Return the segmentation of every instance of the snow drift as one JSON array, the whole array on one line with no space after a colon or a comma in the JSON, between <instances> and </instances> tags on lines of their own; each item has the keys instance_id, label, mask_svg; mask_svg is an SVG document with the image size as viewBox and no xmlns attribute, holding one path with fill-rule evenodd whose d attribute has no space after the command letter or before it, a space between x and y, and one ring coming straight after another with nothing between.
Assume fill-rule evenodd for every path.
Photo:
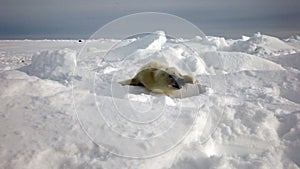
<instances>
[{"instance_id":1,"label":"snow drift","mask_svg":"<svg viewBox=\"0 0 300 169\"><path fill-rule=\"evenodd\" d=\"M204 62L209 66L213 67L213 70L221 70L227 73L230 72L230 73L248 70L285 70L282 66L275 63L271 61L257 56L239 52L207 52L207 53L202 54Z\"/></svg>"},{"instance_id":2,"label":"snow drift","mask_svg":"<svg viewBox=\"0 0 300 169\"><path fill-rule=\"evenodd\" d=\"M76 51L68 49L61 49L63 50L50 51L46 51L39 53L36 54L32 56L32 61L30 65L20 68L20 70L27 73L27 74L36 76L42 79L49 79L63 83L66 83L72 79L74 70L76 65Z\"/></svg>"},{"instance_id":3,"label":"snow drift","mask_svg":"<svg viewBox=\"0 0 300 169\"><path fill-rule=\"evenodd\" d=\"M109 52L106 57L105 56L106 61L111 61L109 62L115 61L119 61L125 59L134 53L137 52L143 51L144 52L148 51L152 51L152 52L161 50L163 45L166 43L166 36L164 32L162 31L157 31L153 33L151 33L140 39L138 39L124 46L118 46L122 44L123 43L118 43L113 46L113 49L109 51Z\"/></svg>"},{"instance_id":4,"label":"snow drift","mask_svg":"<svg viewBox=\"0 0 300 169\"><path fill-rule=\"evenodd\" d=\"M228 50L231 51L235 51L242 52L250 54L255 54L261 56L269 55L274 56L290 54L297 52L300 50L294 47L275 37L267 36L268 35L263 35L260 33L256 33L256 34L248 39L244 40L240 40L233 43Z\"/></svg>"}]
</instances>

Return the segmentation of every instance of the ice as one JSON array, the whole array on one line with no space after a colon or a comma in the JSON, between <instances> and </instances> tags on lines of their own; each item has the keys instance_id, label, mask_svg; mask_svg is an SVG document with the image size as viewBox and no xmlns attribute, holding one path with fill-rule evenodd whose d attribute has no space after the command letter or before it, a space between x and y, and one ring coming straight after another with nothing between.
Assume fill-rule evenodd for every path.
<instances>
[{"instance_id":1,"label":"ice","mask_svg":"<svg viewBox=\"0 0 300 169\"><path fill-rule=\"evenodd\" d=\"M105 56L106 61L119 61L125 59L130 55L136 52L141 51L145 51L149 50L153 52L154 51L161 50L163 45L166 43L166 36L164 32L163 31L159 31L151 33L140 39L138 39L127 45L119 47L118 44L108 53L106 57Z\"/></svg>"},{"instance_id":2,"label":"ice","mask_svg":"<svg viewBox=\"0 0 300 169\"><path fill-rule=\"evenodd\" d=\"M270 61L263 58L257 56L239 52L226 52L220 51L222 52L216 52L212 53L208 52L203 55L203 59L207 66L211 66L216 70L222 70L230 73L248 70L285 70L282 66Z\"/></svg>"},{"instance_id":3,"label":"ice","mask_svg":"<svg viewBox=\"0 0 300 169\"><path fill-rule=\"evenodd\" d=\"M294 47L275 37L273 37L266 35L262 35L262 34L258 32L248 39L247 38L242 40L237 41L232 45L231 45L229 50L232 51L245 52L243 53L253 54L261 56L275 56L285 54L290 54L300 50Z\"/></svg>"},{"instance_id":4,"label":"ice","mask_svg":"<svg viewBox=\"0 0 300 169\"><path fill-rule=\"evenodd\" d=\"M82 43L72 40L48 40L0 41L0 87L0 168L30 168L34 169L47 168L97 168L118 169L122 168L161 169L180 169L239 168L237 169L261 168L296 169L300 167L300 99L299 95L300 91L300 50L299 35L284 40L259 33L239 39L228 39L221 37L196 37L192 39L183 39L173 40L167 39L166 32L158 31L137 38L120 40L112 39L86 40ZM199 82L199 86L192 85L188 88L184 88L186 97L180 98L153 95L142 87L123 87L116 82L132 77L141 66L152 59L159 60L177 68L184 73L194 75ZM189 132L179 144L171 149L160 154L161 150L176 142L191 126ZM83 43L88 43L88 48L79 56ZM167 110L161 115L152 109ZM151 156L151 158L127 158L136 155L140 157ZM121 118L115 108L128 119ZM153 117L164 117L156 121ZM141 119L144 123L133 123ZM98 103L99 111L94 108ZM77 118L82 119L80 124ZM104 122L103 117L108 118Z\"/></svg>"},{"instance_id":5,"label":"ice","mask_svg":"<svg viewBox=\"0 0 300 169\"><path fill-rule=\"evenodd\" d=\"M27 74L36 76L42 79L49 79L61 82L61 83L65 83L69 81L74 77L73 72L75 68L76 64L76 51L68 49L61 49L63 50L50 51L52 52L46 51L33 55L31 64L27 66L20 68L20 70L27 73Z\"/></svg>"}]
</instances>

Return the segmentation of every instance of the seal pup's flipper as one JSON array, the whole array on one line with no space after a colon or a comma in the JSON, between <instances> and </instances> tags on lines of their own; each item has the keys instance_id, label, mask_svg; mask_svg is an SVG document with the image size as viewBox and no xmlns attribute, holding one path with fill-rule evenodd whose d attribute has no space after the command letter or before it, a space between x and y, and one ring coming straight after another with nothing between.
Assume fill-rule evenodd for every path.
<instances>
[{"instance_id":1,"label":"seal pup's flipper","mask_svg":"<svg viewBox=\"0 0 300 169\"><path fill-rule=\"evenodd\" d=\"M132 79L130 79L118 82L120 84L124 86L125 85L140 86L144 86L138 79L134 78Z\"/></svg>"}]
</instances>

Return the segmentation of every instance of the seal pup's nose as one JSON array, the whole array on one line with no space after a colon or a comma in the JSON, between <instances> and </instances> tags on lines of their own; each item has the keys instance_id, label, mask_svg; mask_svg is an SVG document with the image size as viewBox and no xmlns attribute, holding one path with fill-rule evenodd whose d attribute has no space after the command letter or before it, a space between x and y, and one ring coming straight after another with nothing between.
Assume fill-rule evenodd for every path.
<instances>
[{"instance_id":1,"label":"seal pup's nose","mask_svg":"<svg viewBox=\"0 0 300 169\"><path fill-rule=\"evenodd\" d=\"M172 87L179 89L181 89L185 84L185 83L184 79L180 78L175 78L174 80L174 84L173 82Z\"/></svg>"}]
</instances>

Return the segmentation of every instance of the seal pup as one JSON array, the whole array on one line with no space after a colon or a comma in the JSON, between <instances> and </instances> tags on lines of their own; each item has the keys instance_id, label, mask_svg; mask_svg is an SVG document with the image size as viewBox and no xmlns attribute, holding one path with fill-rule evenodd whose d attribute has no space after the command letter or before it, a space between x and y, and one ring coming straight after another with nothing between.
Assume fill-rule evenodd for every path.
<instances>
[{"instance_id":1,"label":"seal pup","mask_svg":"<svg viewBox=\"0 0 300 169\"><path fill-rule=\"evenodd\" d=\"M144 87L151 92L160 94L164 94L171 97L174 92L179 90L187 83L189 83L194 84L198 82L193 76L187 75L181 75L177 69L173 67L169 67L165 64L161 62L157 61L151 61L142 67L139 71L134 77L134 78L118 82L122 85L142 86Z\"/></svg>"}]
</instances>

